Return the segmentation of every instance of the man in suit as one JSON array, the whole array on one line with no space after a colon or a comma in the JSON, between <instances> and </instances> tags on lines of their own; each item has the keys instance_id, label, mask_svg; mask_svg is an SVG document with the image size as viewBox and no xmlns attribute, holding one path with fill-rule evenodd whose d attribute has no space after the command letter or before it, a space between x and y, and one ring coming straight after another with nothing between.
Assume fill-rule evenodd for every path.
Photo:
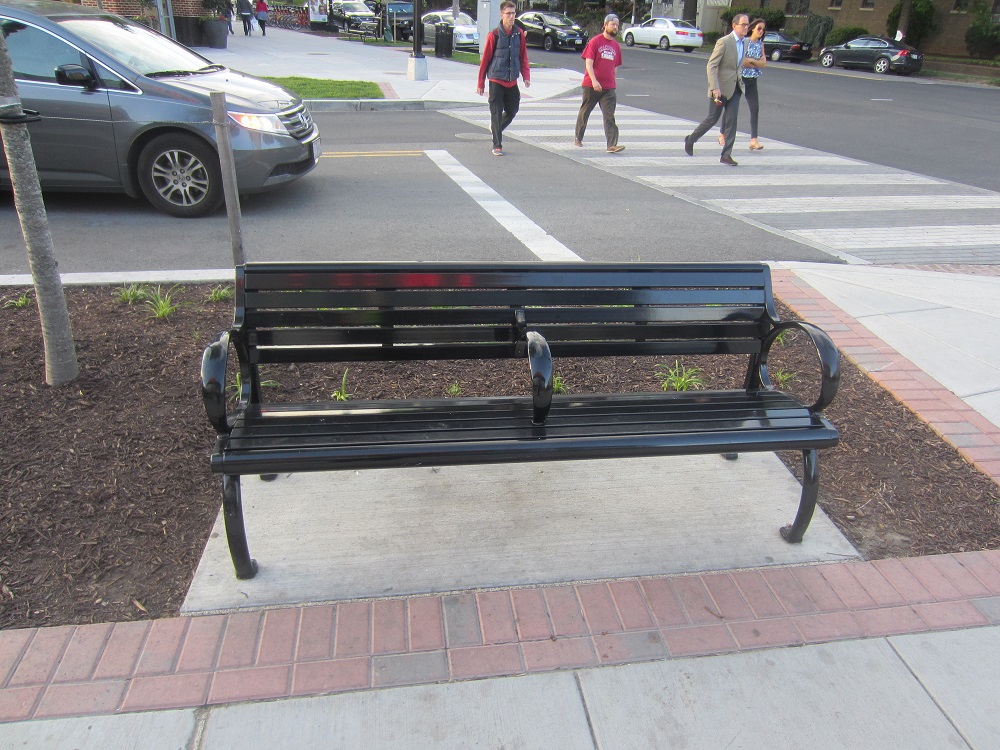
<instances>
[{"instance_id":1,"label":"man in suit","mask_svg":"<svg viewBox=\"0 0 1000 750\"><path fill-rule=\"evenodd\" d=\"M693 145L723 117L724 143L720 163L730 166L738 166L731 156L736 134L738 109L743 85L740 69L743 57L744 38L749 30L749 17L745 14L739 14L733 20L733 32L719 39L708 61L707 70L709 89L709 114L684 141L685 152L693 157Z\"/></svg>"}]
</instances>

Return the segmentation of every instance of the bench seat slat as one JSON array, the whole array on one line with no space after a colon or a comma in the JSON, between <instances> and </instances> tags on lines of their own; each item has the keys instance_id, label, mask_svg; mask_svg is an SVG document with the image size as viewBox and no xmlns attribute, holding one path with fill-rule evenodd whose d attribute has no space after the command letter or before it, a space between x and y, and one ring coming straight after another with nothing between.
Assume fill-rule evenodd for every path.
<instances>
[{"instance_id":1,"label":"bench seat slat","mask_svg":"<svg viewBox=\"0 0 1000 750\"><path fill-rule=\"evenodd\" d=\"M389 413L386 401L333 407L325 413L314 404L290 405L289 410L276 406L240 419L225 445L225 459L215 463L215 471L233 470L234 465L254 466L262 474L294 453L315 469L353 468L381 466L390 453L397 455L391 466L420 465L429 451L447 464L446 451L462 452L462 462L504 462L505 453L509 460L567 460L579 457L566 446L605 444L607 457L632 455L638 441L649 456L681 453L683 444L691 441L702 449L715 444L719 451L776 450L775 445L825 447L836 444L837 432L827 421L781 393L761 392L761 398L747 397L744 393L716 392L708 394L702 408L678 402L657 410L650 405L663 397L611 398L605 396L569 397L555 402L544 427L530 425L531 404L524 399L504 398L466 401L413 401ZM535 459L521 455L556 450L568 451L559 459ZM500 456L491 456L486 446L493 446ZM370 455L372 463L362 462L361 455Z\"/></svg>"},{"instance_id":2,"label":"bench seat slat","mask_svg":"<svg viewBox=\"0 0 1000 750\"><path fill-rule=\"evenodd\" d=\"M421 345L401 346L372 346L256 348L251 352L249 361L253 364L319 363L328 362L395 361L490 359L510 359L514 355L515 343L496 344L464 344L425 346ZM628 342L556 342L550 345L553 357L659 356L727 354L757 354L760 350L760 341L748 340L730 341Z\"/></svg>"}]
</instances>

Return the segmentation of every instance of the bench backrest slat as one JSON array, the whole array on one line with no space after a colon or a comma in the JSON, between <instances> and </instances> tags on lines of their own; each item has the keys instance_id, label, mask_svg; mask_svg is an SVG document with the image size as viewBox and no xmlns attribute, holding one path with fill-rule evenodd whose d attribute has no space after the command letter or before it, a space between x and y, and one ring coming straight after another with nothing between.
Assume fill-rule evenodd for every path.
<instances>
[{"instance_id":1,"label":"bench backrest slat","mask_svg":"<svg viewBox=\"0 0 1000 750\"><path fill-rule=\"evenodd\" d=\"M256 363L444 359L491 359L523 356L524 330L536 330L546 338L554 356L752 354L760 351L760 341L775 321L768 266L761 264L640 264L632 266L593 264L439 264L263 263L237 268L237 326L243 324Z\"/></svg>"}]
</instances>

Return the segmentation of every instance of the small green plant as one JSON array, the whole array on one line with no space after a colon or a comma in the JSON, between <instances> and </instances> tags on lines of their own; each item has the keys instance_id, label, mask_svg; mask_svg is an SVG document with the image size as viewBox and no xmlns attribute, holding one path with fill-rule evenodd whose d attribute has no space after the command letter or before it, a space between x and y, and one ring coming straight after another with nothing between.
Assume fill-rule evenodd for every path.
<instances>
[{"instance_id":1,"label":"small green plant","mask_svg":"<svg viewBox=\"0 0 1000 750\"><path fill-rule=\"evenodd\" d=\"M242 384L241 373L236 373L235 384L231 384L227 389L231 392L229 398L230 402L236 401L239 397L242 389ZM280 387L281 384L277 381L273 380L262 380L260 384L262 388L269 387L273 388Z\"/></svg>"},{"instance_id":2,"label":"small green plant","mask_svg":"<svg viewBox=\"0 0 1000 750\"><path fill-rule=\"evenodd\" d=\"M568 392L568 387L564 378L558 374L554 374L552 387L555 394L564 394Z\"/></svg>"},{"instance_id":3,"label":"small green plant","mask_svg":"<svg viewBox=\"0 0 1000 750\"><path fill-rule=\"evenodd\" d=\"M352 394L348 393L346 389L346 385L349 368L345 368L342 380L341 387L333 392L331 396L334 400L340 402L349 400Z\"/></svg>"},{"instance_id":4,"label":"small green plant","mask_svg":"<svg viewBox=\"0 0 1000 750\"><path fill-rule=\"evenodd\" d=\"M219 302L234 300L234 292L232 287L225 285L220 285L213 288L210 292L208 298L208 302Z\"/></svg>"},{"instance_id":5,"label":"small green plant","mask_svg":"<svg viewBox=\"0 0 1000 750\"><path fill-rule=\"evenodd\" d=\"M788 335L791 329L785 329L780 332L775 336L774 343L779 346L783 346L786 342L787 335Z\"/></svg>"},{"instance_id":6,"label":"small green plant","mask_svg":"<svg viewBox=\"0 0 1000 750\"><path fill-rule=\"evenodd\" d=\"M160 286L157 286L155 290L148 291L145 300L146 307L150 310L151 316L158 319L164 319L168 318L179 309L180 303L174 301L173 293L177 286L172 287L164 292Z\"/></svg>"},{"instance_id":7,"label":"small green plant","mask_svg":"<svg viewBox=\"0 0 1000 750\"><path fill-rule=\"evenodd\" d=\"M4 303L4 308L10 308L21 309L27 307L31 301L31 293L30 290L24 292L18 297L9 300Z\"/></svg>"},{"instance_id":8,"label":"small green plant","mask_svg":"<svg viewBox=\"0 0 1000 750\"><path fill-rule=\"evenodd\" d=\"M459 383L455 382L455 383L450 384L446 390L447 395L453 397L458 396L462 393L462 389Z\"/></svg>"},{"instance_id":9,"label":"small green plant","mask_svg":"<svg viewBox=\"0 0 1000 750\"><path fill-rule=\"evenodd\" d=\"M655 366L659 371L655 374L664 391L686 391L698 389L704 386L704 381L701 369L696 367L688 367L676 359L672 368L664 364L659 364Z\"/></svg>"},{"instance_id":10,"label":"small green plant","mask_svg":"<svg viewBox=\"0 0 1000 750\"><path fill-rule=\"evenodd\" d=\"M118 301L127 304L131 305L137 302L144 300L148 297L149 291L148 286L141 284L133 283L128 285L124 285L118 289L117 294Z\"/></svg>"},{"instance_id":11,"label":"small green plant","mask_svg":"<svg viewBox=\"0 0 1000 750\"><path fill-rule=\"evenodd\" d=\"M797 379L796 373L791 372L779 367L769 372L770 379L773 385L780 389L785 387Z\"/></svg>"}]
</instances>

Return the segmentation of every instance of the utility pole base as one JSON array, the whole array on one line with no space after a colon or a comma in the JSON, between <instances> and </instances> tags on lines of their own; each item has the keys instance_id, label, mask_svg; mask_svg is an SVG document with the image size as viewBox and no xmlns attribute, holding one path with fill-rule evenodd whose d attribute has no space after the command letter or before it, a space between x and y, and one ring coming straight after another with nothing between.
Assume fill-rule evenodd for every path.
<instances>
[{"instance_id":1,"label":"utility pole base","mask_svg":"<svg viewBox=\"0 0 1000 750\"><path fill-rule=\"evenodd\" d=\"M425 57L417 58L411 56L408 60L407 80L422 81L428 80L427 60Z\"/></svg>"}]
</instances>

